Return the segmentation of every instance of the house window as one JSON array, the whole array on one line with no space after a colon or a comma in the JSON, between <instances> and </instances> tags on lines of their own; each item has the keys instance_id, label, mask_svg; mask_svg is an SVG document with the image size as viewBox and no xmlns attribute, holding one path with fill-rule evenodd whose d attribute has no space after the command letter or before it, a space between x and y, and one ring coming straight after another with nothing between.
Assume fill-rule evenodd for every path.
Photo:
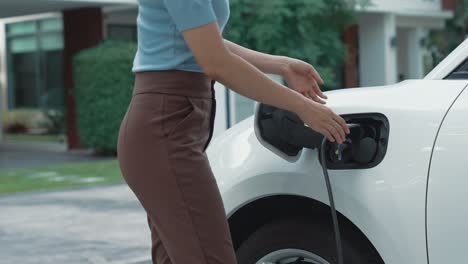
<instances>
[{"instance_id":1,"label":"house window","mask_svg":"<svg viewBox=\"0 0 468 264\"><path fill-rule=\"evenodd\" d=\"M136 26L132 25L128 25L110 24L107 29L108 29L107 37L108 39L122 41L137 42L137 30Z\"/></svg>"},{"instance_id":2,"label":"house window","mask_svg":"<svg viewBox=\"0 0 468 264\"><path fill-rule=\"evenodd\" d=\"M55 17L46 19L19 22L7 24L6 27L8 90L8 109L23 107L34 108L48 108L63 109L64 105L63 84L63 25L61 17Z\"/></svg>"}]
</instances>

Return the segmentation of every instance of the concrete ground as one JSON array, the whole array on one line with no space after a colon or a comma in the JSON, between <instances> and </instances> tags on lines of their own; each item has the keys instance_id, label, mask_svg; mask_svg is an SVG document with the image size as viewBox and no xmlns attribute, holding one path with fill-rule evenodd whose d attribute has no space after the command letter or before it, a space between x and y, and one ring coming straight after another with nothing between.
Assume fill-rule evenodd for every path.
<instances>
[{"instance_id":1,"label":"concrete ground","mask_svg":"<svg viewBox=\"0 0 468 264\"><path fill-rule=\"evenodd\" d=\"M68 151L65 144L57 143L44 143L14 142L0 141L0 169L19 168L29 168L37 166L43 166L63 163L68 162L76 162L96 160L103 160L115 158L116 157L101 157L94 155L91 150L80 150Z\"/></svg>"},{"instance_id":2,"label":"concrete ground","mask_svg":"<svg viewBox=\"0 0 468 264\"><path fill-rule=\"evenodd\" d=\"M124 183L110 186L86 188L66 189L44 192L17 193L12 195L0 196L0 263L5 264L37 264L42 263L53 264L57 263L80 264L92 263L97 264L105 263L118 264L150 264L150 234L146 219L146 214L130 189Z\"/></svg>"}]
</instances>

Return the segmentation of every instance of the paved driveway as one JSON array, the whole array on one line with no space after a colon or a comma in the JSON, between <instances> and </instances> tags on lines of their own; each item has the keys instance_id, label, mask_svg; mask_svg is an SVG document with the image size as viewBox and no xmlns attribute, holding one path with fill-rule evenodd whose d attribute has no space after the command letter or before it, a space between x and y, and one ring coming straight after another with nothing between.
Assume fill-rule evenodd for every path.
<instances>
[{"instance_id":1,"label":"paved driveway","mask_svg":"<svg viewBox=\"0 0 468 264\"><path fill-rule=\"evenodd\" d=\"M115 264L126 263L150 263L150 235L146 220L146 215L130 189L124 184L110 186L62 190L45 192L19 193L12 195L0 196L0 263L5 264L44 264L65 263L69 264L80 263L111 263Z\"/></svg>"}]
</instances>

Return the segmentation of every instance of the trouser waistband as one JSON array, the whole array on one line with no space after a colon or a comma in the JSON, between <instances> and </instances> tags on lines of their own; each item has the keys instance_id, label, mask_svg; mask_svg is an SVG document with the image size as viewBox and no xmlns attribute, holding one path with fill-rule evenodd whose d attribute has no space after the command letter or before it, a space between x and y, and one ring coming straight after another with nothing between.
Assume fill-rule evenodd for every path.
<instances>
[{"instance_id":1,"label":"trouser waistband","mask_svg":"<svg viewBox=\"0 0 468 264\"><path fill-rule=\"evenodd\" d=\"M133 90L133 95L144 93L161 93L185 96L207 98L213 98L213 89L214 81L207 77L204 73L175 70L169 70L165 71L155 71L135 72L135 84Z\"/></svg>"}]
</instances>

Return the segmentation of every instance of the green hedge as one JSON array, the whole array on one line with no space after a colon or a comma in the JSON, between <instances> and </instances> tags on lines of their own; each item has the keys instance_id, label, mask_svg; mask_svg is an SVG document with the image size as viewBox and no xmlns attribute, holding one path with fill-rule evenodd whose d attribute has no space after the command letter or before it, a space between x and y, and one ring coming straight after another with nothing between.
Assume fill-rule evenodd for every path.
<instances>
[{"instance_id":1,"label":"green hedge","mask_svg":"<svg viewBox=\"0 0 468 264\"><path fill-rule=\"evenodd\" d=\"M346 48L342 40L342 34L345 28L356 21L355 5L359 5L364 8L368 5L369 0L270 0L266 1L252 0L231 0L231 15L226 30L227 39L246 47L266 53L289 56L306 61L314 65L325 80L327 88L339 86L335 73L340 71L346 57Z\"/></svg>"},{"instance_id":2,"label":"green hedge","mask_svg":"<svg viewBox=\"0 0 468 264\"><path fill-rule=\"evenodd\" d=\"M78 131L81 143L84 147L93 148L98 151L108 152L115 152L119 127L125 113L130 102L133 87L134 75L131 70L133 60L136 50L136 44L132 43L111 41L104 41L98 46L88 49L82 51L75 56L73 60L74 79L75 85L74 92L76 103L77 119Z\"/></svg>"}]
</instances>

